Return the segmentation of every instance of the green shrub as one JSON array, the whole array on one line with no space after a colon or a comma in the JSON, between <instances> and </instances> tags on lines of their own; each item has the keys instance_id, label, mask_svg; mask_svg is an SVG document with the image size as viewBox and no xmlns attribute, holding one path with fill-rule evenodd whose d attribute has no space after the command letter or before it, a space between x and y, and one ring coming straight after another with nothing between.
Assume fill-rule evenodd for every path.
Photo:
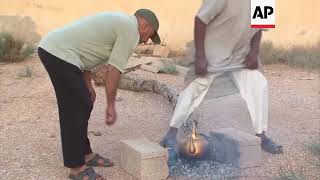
<instances>
[{"instance_id":1,"label":"green shrub","mask_svg":"<svg viewBox=\"0 0 320 180\"><path fill-rule=\"evenodd\" d=\"M159 70L160 73L174 74L177 73L177 70L175 65L171 62L167 61L163 61L163 65Z\"/></svg>"},{"instance_id":2,"label":"green shrub","mask_svg":"<svg viewBox=\"0 0 320 180\"><path fill-rule=\"evenodd\" d=\"M11 34L6 32L2 32L1 34L0 32L0 62L19 62L24 60L32 54L33 54L34 50L34 48L33 46L23 42L23 41L19 39L15 39Z\"/></svg>"}]
</instances>

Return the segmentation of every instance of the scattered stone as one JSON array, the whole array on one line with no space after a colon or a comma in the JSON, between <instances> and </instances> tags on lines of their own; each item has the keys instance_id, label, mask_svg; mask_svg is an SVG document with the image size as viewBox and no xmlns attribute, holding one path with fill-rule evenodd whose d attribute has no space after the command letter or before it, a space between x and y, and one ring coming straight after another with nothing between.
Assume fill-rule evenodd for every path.
<instances>
[{"instance_id":1,"label":"scattered stone","mask_svg":"<svg viewBox=\"0 0 320 180\"><path fill-rule=\"evenodd\" d=\"M153 92L154 93L159 94L165 98L174 106L175 106L178 99L178 92L175 88L170 87L165 84L155 80L144 79L137 76L131 73L129 74L122 75L119 85L119 88L122 89L134 91L138 92L149 91ZM101 76L101 74L100 70L94 74L93 79L94 80L96 85L104 85L104 83L101 79L100 74Z\"/></svg>"},{"instance_id":2,"label":"scattered stone","mask_svg":"<svg viewBox=\"0 0 320 180\"><path fill-rule=\"evenodd\" d=\"M281 76L281 73L280 73L274 72L276 73L271 73L270 76Z\"/></svg>"},{"instance_id":3,"label":"scattered stone","mask_svg":"<svg viewBox=\"0 0 320 180\"><path fill-rule=\"evenodd\" d=\"M182 67L184 66L175 65L176 69L179 74L183 74L183 75L187 74L187 73L189 69L190 68Z\"/></svg>"},{"instance_id":4,"label":"scattered stone","mask_svg":"<svg viewBox=\"0 0 320 180\"><path fill-rule=\"evenodd\" d=\"M133 52L132 57L141 58L141 56L139 54L135 53L134 54Z\"/></svg>"},{"instance_id":5,"label":"scattered stone","mask_svg":"<svg viewBox=\"0 0 320 180\"><path fill-rule=\"evenodd\" d=\"M56 135L53 134L49 135L49 138L55 138L55 136Z\"/></svg>"},{"instance_id":6,"label":"scattered stone","mask_svg":"<svg viewBox=\"0 0 320 180\"><path fill-rule=\"evenodd\" d=\"M156 67L148 65L141 65L140 68L147 71L154 73L158 73L159 71L160 70Z\"/></svg>"},{"instance_id":7,"label":"scattered stone","mask_svg":"<svg viewBox=\"0 0 320 180\"><path fill-rule=\"evenodd\" d=\"M103 134L101 132L92 130L87 132L95 136L101 136Z\"/></svg>"},{"instance_id":8,"label":"scattered stone","mask_svg":"<svg viewBox=\"0 0 320 180\"><path fill-rule=\"evenodd\" d=\"M149 44L145 45L138 45L135 50L134 53L135 51L135 53L140 55L141 54L151 55L153 54L154 46L153 44Z\"/></svg>"},{"instance_id":9,"label":"scattered stone","mask_svg":"<svg viewBox=\"0 0 320 180\"><path fill-rule=\"evenodd\" d=\"M168 47L160 45L155 45L153 51L153 56L158 57L168 57L170 50Z\"/></svg>"},{"instance_id":10,"label":"scattered stone","mask_svg":"<svg viewBox=\"0 0 320 180\"><path fill-rule=\"evenodd\" d=\"M314 80L314 78L310 77L301 77L303 78L299 78L299 80Z\"/></svg>"},{"instance_id":11,"label":"scattered stone","mask_svg":"<svg viewBox=\"0 0 320 180\"><path fill-rule=\"evenodd\" d=\"M101 132L97 131L98 132L94 132L93 135L96 136L101 136L103 134Z\"/></svg>"},{"instance_id":12,"label":"scattered stone","mask_svg":"<svg viewBox=\"0 0 320 180\"><path fill-rule=\"evenodd\" d=\"M122 97L117 97L116 100L118 102L120 102L124 100Z\"/></svg>"}]
</instances>

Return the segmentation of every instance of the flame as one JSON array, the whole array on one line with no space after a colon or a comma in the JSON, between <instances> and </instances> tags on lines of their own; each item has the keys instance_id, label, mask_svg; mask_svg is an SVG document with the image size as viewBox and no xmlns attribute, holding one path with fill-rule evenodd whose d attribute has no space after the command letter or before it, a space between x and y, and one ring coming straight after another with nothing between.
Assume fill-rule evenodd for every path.
<instances>
[{"instance_id":1,"label":"flame","mask_svg":"<svg viewBox=\"0 0 320 180\"><path fill-rule=\"evenodd\" d=\"M189 144L189 151L191 154L195 154L197 151L197 149L195 145L194 140L196 139L197 127L197 121L195 121L195 126L193 128L192 133Z\"/></svg>"},{"instance_id":2,"label":"flame","mask_svg":"<svg viewBox=\"0 0 320 180\"><path fill-rule=\"evenodd\" d=\"M191 139L196 139L196 135L197 134L193 133L192 132Z\"/></svg>"},{"instance_id":3,"label":"flame","mask_svg":"<svg viewBox=\"0 0 320 180\"><path fill-rule=\"evenodd\" d=\"M189 151L191 154L195 154L196 152L196 148L194 142L194 138L192 134L192 138L191 136L189 146Z\"/></svg>"}]
</instances>

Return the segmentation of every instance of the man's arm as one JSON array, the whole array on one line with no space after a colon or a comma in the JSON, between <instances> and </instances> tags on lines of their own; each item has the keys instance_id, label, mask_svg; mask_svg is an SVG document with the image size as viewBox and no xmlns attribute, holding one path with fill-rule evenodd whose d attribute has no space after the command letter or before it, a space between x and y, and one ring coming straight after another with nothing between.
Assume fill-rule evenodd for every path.
<instances>
[{"instance_id":1,"label":"man's arm","mask_svg":"<svg viewBox=\"0 0 320 180\"><path fill-rule=\"evenodd\" d=\"M105 88L107 105L106 112L106 124L111 125L115 123L117 116L115 105L115 101L117 93L117 89L120 81L121 73L125 72L128 61L139 41L139 34L132 30L131 23L127 23L127 20L123 19L112 24L115 32L116 38L114 43L109 57L106 63L107 67L107 71L105 74L105 82L106 90Z\"/></svg>"},{"instance_id":2,"label":"man's arm","mask_svg":"<svg viewBox=\"0 0 320 180\"><path fill-rule=\"evenodd\" d=\"M90 71L84 71L84 79L87 85L87 86L91 86L91 82L92 78L91 73Z\"/></svg>"},{"instance_id":3,"label":"man's arm","mask_svg":"<svg viewBox=\"0 0 320 180\"><path fill-rule=\"evenodd\" d=\"M91 83L92 81L92 76L90 71L84 71L84 79L86 83L87 87L91 97L92 103L94 103L96 98L96 94L94 88L93 88Z\"/></svg>"},{"instance_id":4,"label":"man's arm","mask_svg":"<svg viewBox=\"0 0 320 180\"><path fill-rule=\"evenodd\" d=\"M258 63L258 59L260 48L261 39L262 35L262 31L260 31L256 33L251 40L251 48L244 62L244 63L248 69L257 69L259 64Z\"/></svg>"},{"instance_id":5,"label":"man's arm","mask_svg":"<svg viewBox=\"0 0 320 180\"><path fill-rule=\"evenodd\" d=\"M208 63L205 53L205 41L206 29L207 25L203 22L202 22L200 18L196 17L195 18L194 36L195 46L195 66L196 74L200 75L204 75L207 73L207 69Z\"/></svg>"},{"instance_id":6,"label":"man's arm","mask_svg":"<svg viewBox=\"0 0 320 180\"><path fill-rule=\"evenodd\" d=\"M105 84L106 90L105 88L106 94L107 107L106 114L106 121L107 125L112 125L115 121L117 117L115 109L115 101L118 87L121 75L120 71L113 66L111 65L107 65L107 71L105 74Z\"/></svg>"}]
</instances>

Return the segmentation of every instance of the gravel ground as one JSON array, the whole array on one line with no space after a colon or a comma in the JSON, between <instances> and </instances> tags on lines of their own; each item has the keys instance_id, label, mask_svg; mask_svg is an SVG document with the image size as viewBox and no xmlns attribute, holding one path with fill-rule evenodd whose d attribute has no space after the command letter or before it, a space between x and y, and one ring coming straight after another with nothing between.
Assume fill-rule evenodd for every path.
<instances>
[{"instance_id":1,"label":"gravel ground","mask_svg":"<svg viewBox=\"0 0 320 180\"><path fill-rule=\"evenodd\" d=\"M47 180L66 179L69 171L63 167L62 160L59 127L57 116L57 106L52 86L44 69L36 57L25 62L17 64L0 64L0 143L0 179L32 179ZM320 143L320 111L319 106L320 84L320 72L300 70L278 65L265 67L265 73L269 81L270 91L270 130L268 134L285 147L285 155L271 155L263 153L263 163L261 167L242 170L240 179L269 179L277 176L281 166L291 166L295 169L302 168L308 179L316 179L320 177L320 170L315 164L320 161L309 152L306 146L313 143ZM118 94L117 108L119 116L117 123L111 127L104 126L104 117L105 101L104 88L96 87L97 99L89 124L90 136L94 151L111 158L115 161L116 166L111 168L96 168L96 170L108 179L123 180L134 179L119 167L119 141L123 139L131 139L145 136L154 142L158 142L168 127L170 117L173 111L171 105L158 95L147 93L139 93L120 90ZM252 133L249 116L244 103L238 95L234 95L211 102L211 111L215 112L214 119L214 129L226 126L221 119L232 119L228 125ZM180 89L184 79L180 76L160 74L154 74L138 70L133 73L150 78L159 80ZM29 78L20 78L17 74L29 64L33 67L33 76ZM233 110L227 116L220 110L225 107L229 107ZM199 179L195 177L191 177L186 174L184 177L178 177L170 179ZM206 121L199 125L205 126Z\"/></svg>"}]
</instances>

